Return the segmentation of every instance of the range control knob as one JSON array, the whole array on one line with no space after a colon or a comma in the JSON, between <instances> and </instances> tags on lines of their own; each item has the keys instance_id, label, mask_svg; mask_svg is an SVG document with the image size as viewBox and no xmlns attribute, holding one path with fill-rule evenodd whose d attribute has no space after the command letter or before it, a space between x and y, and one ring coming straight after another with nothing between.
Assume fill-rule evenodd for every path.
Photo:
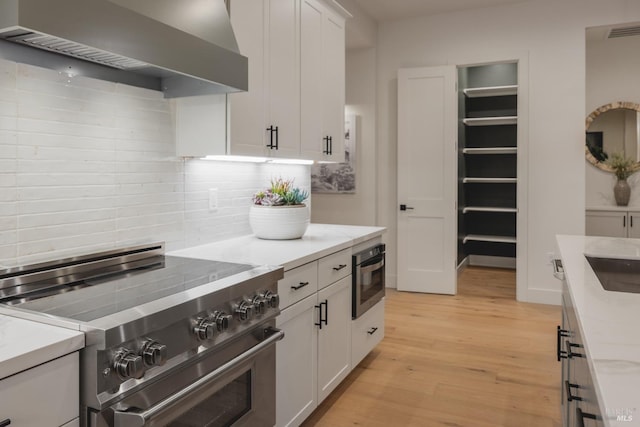
<instances>
[{"instance_id":1,"label":"range control knob","mask_svg":"<svg viewBox=\"0 0 640 427\"><path fill-rule=\"evenodd\" d=\"M240 321L247 321L252 319L254 312L254 307L251 303L246 301L242 301L235 310L236 315Z\"/></svg>"},{"instance_id":2,"label":"range control knob","mask_svg":"<svg viewBox=\"0 0 640 427\"><path fill-rule=\"evenodd\" d=\"M261 296L260 295L256 295L251 301L254 306L256 314L261 316L265 312L267 307L266 306L267 300Z\"/></svg>"},{"instance_id":3,"label":"range control knob","mask_svg":"<svg viewBox=\"0 0 640 427\"><path fill-rule=\"evenodd\" d=\"M262 294L261 295L266 301L269 307L274 308L278 308L279 304L279 295L270 291L266 291Z\"/></svg>"},{"instance_id":4,"label":"range control knob","mask_svg":"<svg viewBox=\"0 0 640 427\"><path fill-rule=\"evenodd\" d=\"M144 364L149 367L154 366L159 366L163 365L166 361L167 357L167 349L166 345L160 344L159 342L152 340L148 340L142 345L141 355L143 359Z\"/></svg>"},{"instance_id":5,"label":"range control knob","mask_svg":"<svg viewBox=\"0 0 640 427\"><path fill-rule=\"evenodd\" d=\"M214 330L216 326L215 320L210 317L205 317L203 318L199 318L195 327L193 331L197 338L201 341L205 341L213 338L214 334Z\"/></svg>"},{"instance_id":6,"label":"range control knob","mask_svg":"<svg viewBox=\"0 0 640 427\"><path fill-rule=\"evenodd\" d=\"M142 357L127 349L121 348L116 354L113 365L114 369L121 378L133 378L140 379L144 374L144 365Z\"/></svg>"},{"instance_id":7,"label":"range control knob","mask_svg":"<svg viewBox=\"0 0 640 427\"><path fill-rule=\"evenodd\" d=\"M230 323L232 320L232 316L222 311L218 312L214 312L213 316L212 316L215 320L218 332L223 332L229 329L230 325Z\"/></svg>"}]
</instances>

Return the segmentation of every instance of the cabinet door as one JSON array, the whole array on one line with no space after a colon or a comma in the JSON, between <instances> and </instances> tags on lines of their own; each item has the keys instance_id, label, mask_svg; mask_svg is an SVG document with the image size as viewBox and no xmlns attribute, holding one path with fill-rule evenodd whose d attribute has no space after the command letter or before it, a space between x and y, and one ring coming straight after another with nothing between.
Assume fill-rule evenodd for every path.
<instances>
[{"instance_id":1,"label":"cabinet door","mask_svg":"<svg viewBox=\"0 0 640 427\"><path fill-rule=\"evenodd\" d=\"M317 298L315 294L283 310L276 320L277 327L284 331L285 337L276 344L276 426L297 426L317 407L317 387L316 383L317 363L317 340L318 334L316 324L318 316L316 305Z\"/></svg>"},{"instance_id":2,"label":"cabinet door","mask_svg":"<svg viewBox=\"0 0 640 427\"><path fill-rule=\"evenodd\" d=\"M323 319L326 319L318 333L318 403L322 402L350 372L351 344L351 277L350 275L318 292L318 302L323 312Z\"/></svg>"},{"instance_id":3,"label":"cabinet door","mask_svg":"<svg viewBox=\"0 0 640 427\"><path fill-rule=\"evenodd\" d=\"M368 310L360 317L352 321L352 338L351 361L351 369L355 368L374 347L380 343L384 336L384 299Z\"/></svg>"},{"instance_id":4,"label":"cabinet door","mask_svg":"<svg viewBox=\"0 0 640 427\"><path fill-rule=\"evenodd\" d=\"M627 213L619 211L586 211L586 221L585 234L590 236L627 237Z\"/></svg>"},{"instance_id":5,"label":"cabinet door","mask_svg":"<svg viewBox=\"0 0 640 427\"><path fill-rule=\"evenodd\" d=\"M232 0L230 7L230 17L238 45L241 53L248 57L248 92L231 93L228 97L230 105L229 153L237 155L264 156L268 154L265 139L266 133L265 50L266 23L267 19L265 1L261 0Z\"/></svg>"},{"instance_id":6,"label":"cabinet door","mask_svg":"<svg viewBox=\"0 0 640 427\"><path fill-rule=\"evenodd\" d=\"M633 238L640 238L640 211L629 211L628 214L628 227L627 229L628 233L628 237Z\"/></svg>"},{"instance_id":7,"label":"cabinet door","mask_svg":"<svg viewBox=\"0 0 640 427\"><path fill-rule=\"evenodd\" d=\"M330 161L341 162L345 160L344 145L344 115L345 93L345 25L344 20L327 12L323 21L323 41L322 60L324 81L323 85L323 134L331 138L330 154L325 155L325 160Z\"/></svg>"},{"instance_id":8,"label":"cabinet door","mask_svg":"<svg viewBox=\"0 0 640 427\"><path fill-rule=\"evenodd\" d=\"M300 157L300 111L299 30L298 24L299 0L268 0L268 45L266 53L267 111L267 118L266 127L277 126L277 149L270 149L270 155L275 157L292 158Z\"/></svg>"},{"instance_id":9,"label":"cabinet door","mask_svg":"<svg viewBox=\"0 0 640 427\"><path fill-rule=\"evenodd\" d=\"M11 420L11 426L28 427L57 427L71 421L79 416L79 356L76 352L4 379L0 383L0 421L7 419Z\"/></svg>"},{"instance_id":10,"label":"cabinet door","mask_svg":"<svg viewBox=\"0 0 640 427\"><path fill-rule=\"evenodd\" d=\"M323 91L327 90L323 81L323 41L322 37L323 25L323 6L315 0L301 0L301 61L300 65L301 79L301 157L316 160L323 160L323 138L327 135L323 135L323 116L324 112L323 99Z\"/></svg>"},{"instance_id":11,"label":"cabinet door","mask_svg":"<svg viewBox=\"0 0 640 427\"><path fill-rule=\"evenodd\" d=\"M345 23L343 18L332 13L320 2L313 0L302 0L301 9L301 157L324 161L344 161L344 114L345 92ZM326 139L331 137L331 143Z\"/></svg>"}]
</instances>

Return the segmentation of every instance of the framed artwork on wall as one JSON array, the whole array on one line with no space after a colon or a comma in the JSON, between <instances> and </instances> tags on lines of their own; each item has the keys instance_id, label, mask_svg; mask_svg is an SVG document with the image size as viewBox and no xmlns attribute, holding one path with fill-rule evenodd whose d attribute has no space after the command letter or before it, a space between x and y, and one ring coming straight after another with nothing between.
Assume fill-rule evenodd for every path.
<instances>
[{"instance_id":1,"label":"framed artwork on wall","mask_svg":"<svg viewBox=\"0 0 640 427\"><path fill-rule=\"evenodd\" d=\"M347 194L356 192L356 157L357 135L357 115L345 115L345 138L344 142L345 156L345 162L341 163L336 163L314 164L311 168L311 187L312 193Z\"/></svg>"}]
</instances>

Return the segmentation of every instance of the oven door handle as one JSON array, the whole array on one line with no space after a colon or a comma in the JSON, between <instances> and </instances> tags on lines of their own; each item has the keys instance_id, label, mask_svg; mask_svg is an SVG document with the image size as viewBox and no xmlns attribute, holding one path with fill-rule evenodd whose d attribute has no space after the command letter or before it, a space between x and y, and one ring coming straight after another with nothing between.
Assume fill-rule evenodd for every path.
<instances>
[{"instance_id":1,"label":"oven door handle","mask_svg":"<svg viewBox=\"0 0 640 427\"><path fill-rule=\"evenodd\" d=\"M163 415L170 411L191 397L207 387L210 382L214 381L269 347L284 337L284 331L274 328L268 327L265 332L270 335L266 339L235 358L229 361L200 379L148 409L141 411L134 410L128 411L114 410L114 421L115 427L143 427L149 425L153 419L160 417L164 422Z\"/></svg>"},{"instance_id":2,"label":"oven door handle","mask_svg":"<svg viewBox=\"0 0 640 427\"><path fill-rule=\"evenodd\" d=\"M381 261L371 265L361 266L359 269L360 273L363 274L369 273L379 269L384 266L384 259Z\"/></svg>"}]
</instances>

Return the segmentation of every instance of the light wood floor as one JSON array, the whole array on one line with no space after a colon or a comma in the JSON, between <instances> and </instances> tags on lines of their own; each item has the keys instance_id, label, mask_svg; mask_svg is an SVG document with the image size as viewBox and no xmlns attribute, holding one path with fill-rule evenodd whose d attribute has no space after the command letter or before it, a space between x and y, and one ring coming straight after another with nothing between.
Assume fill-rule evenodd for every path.
<instances>
[{"instance_id":1,"label":"light wood floor","mask_svg":"<svg viewBox=\"0 0 640 427\"><path fill-rule=\"evenodd\" d=\"M515 271L475 267L466 269L459 278L458 295L450 296L409 293L387 290L385 339L316 410L302 426L348 426L381 427L404 426L493 427L497 426L530 427L560 427L560 365L555 358L555 330L560 318L560 307L521 303L515 301Z\"/></svg>"}]
</instances>

